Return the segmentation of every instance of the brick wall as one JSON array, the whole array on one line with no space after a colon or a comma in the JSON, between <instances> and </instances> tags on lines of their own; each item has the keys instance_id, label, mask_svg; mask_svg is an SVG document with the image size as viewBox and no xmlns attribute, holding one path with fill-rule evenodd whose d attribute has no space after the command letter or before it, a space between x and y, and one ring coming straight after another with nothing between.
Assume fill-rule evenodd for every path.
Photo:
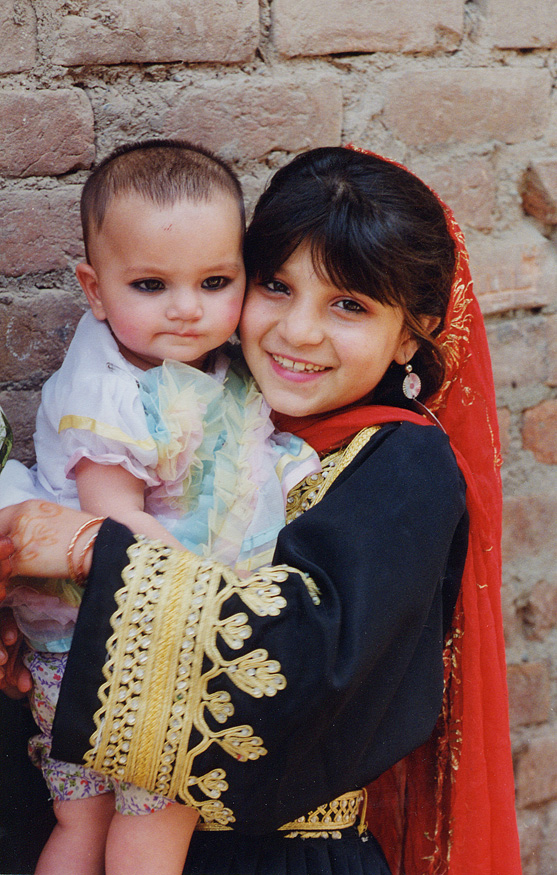
<instances>
[{"instance_id":1,"label":"brick wall","mask_svg":"<svg viewBox=\"0 0 557 875\"><path fill-rule=\"evenodd\" d=\"M5 340L0 351L0 400L14 424L19 457L30 460L33 417L41 384L60 361L83 304L72 270L81 251L77 205L80 186L93 160L124 140L152 135L179 135L202 141L236 163L251 204L271 171L303 148L354 141L402 161L424 177L451 204L466 230L477 290L487 322L499 402L505 464L504 604L509 664L510 712L516 758L517 801L526 875L557 874L557 579L556 575L557 447L557 344L555 228L557 224L557 19L554 0L349 0L158 0L102 0L2 0L0 11L0 329Z\"/></svg>"}]
</instances>

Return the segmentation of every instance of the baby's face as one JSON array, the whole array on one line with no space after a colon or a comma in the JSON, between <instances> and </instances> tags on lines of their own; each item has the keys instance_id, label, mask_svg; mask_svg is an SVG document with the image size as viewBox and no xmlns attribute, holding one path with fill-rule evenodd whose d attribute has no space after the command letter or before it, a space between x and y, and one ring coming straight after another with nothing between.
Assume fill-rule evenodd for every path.
<instances>
[{"instance_id":1,"label":"baby's face","mask_svg":"<svg viewBox=\"0 0 557 875\"><path fill-rule=\"evenodd\" d=\"M245 274L242 255L242 222L237 202L230 194L218 192L208 201L180 200L170 206L160 206L135 194L117 197L109 204L101 230L91 235L90 264L78 265L77 274L95 317L108 322L123 354L130 362L145 370L171 358L201 368L209 352L224 343L237 327L245 290Z\"/></svg>"}]
</instances>

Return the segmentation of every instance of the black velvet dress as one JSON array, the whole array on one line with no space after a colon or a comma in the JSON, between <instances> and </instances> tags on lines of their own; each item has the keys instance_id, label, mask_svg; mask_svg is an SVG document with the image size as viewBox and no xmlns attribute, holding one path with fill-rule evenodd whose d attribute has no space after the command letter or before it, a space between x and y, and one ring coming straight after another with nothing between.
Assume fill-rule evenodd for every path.
<instances>
[{"instance_id":1,"label":"black velvet dress","mask_svg":"<svg viewBox=\"0 0 557 875\"><path fill-rule=\"evenodd\" d=\"M199 718L189 725L186 747L196 752L188 782L184 777L176 793L189 803L201 785L198 775L225 775L218 797L229 817L226 829L195 833L185 871L191 875L385 875L389 872L380 848L370 834L359 835L355 826L342 829L339 837L294 838L276 830L346 792L365 786L430 736L441 708L443 681L442 649L457 595L467 549L468 526L464 483L445 435L437 428L406 423L386 425L363 441L351 461L340 466L322 500L294 520L279 534L274 563L288 567L271 581L277 609L264 613L257 600L270 581L236 584L232 573L214 563L202 572L217 581L213 594L182 622L169 608L165 622L176 627L175 637L188 636L194 615L219 647L210 652L203 640L196 643L204 650L199 676L212 679L191 685L188 700ZM101 528L63 682L54 727L53 757L79 762L91 749L107 647L123 575L129 593L140 558L150 545L139 546L126 528L107 520ZM267 693L236 681L229 668L244 655L267 654L269 675L285 682ZM193 580L201 580L198 564L176 567L173 551L159 552L156 576L168 587L188 588ZM253 756L232 755L223 740L223 731L233 721L262 744ZM137 697L135 714L160 715L151 691L145 688ZM236 643L222 633L223 625L241 614L247 633ZM158 754L138 729L132 743L145 761L155 762ZM105 697L121 684L125 669L113 657ZM218 694L233 706L219 722L207 704ZM103 769L118 778L118 757L109 748ZM112 638L113 648L131 632L122 617ZM148 641L145 652L160 672L163 658ZM210 803L202 792L196 800L210 812ZM125 773L125 779L141 783L134 771ZM223 662L220 670L212 673L214 660ZM161 705L160 722L169 719ZM188 785L199 782L189 797Z\"/></svg>"}]
</instances>

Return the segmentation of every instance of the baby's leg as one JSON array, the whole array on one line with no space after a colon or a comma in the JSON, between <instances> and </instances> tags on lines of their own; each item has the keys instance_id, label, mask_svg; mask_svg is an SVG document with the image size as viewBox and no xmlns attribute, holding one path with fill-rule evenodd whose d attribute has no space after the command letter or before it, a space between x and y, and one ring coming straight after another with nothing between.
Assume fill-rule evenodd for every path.
<instances>
[{"instance_id":1,"label":"baby's leg","mask_svg":"<svg viewBox=\"0 0 557 875\"><path fill-rule=\"evenodd\" d=\"M173 803L164 808L145 815L115 813L109 830L106 848L106 875L182 875L191 836L198 818L198 812L181 804Z\"/></svg>"},{"instance_id":2,"label":"baby's leg","mask_svg":"<svg viewBox=\"0 0 557 875\"><path fill-rule=\"evenodd\" d=\"M70 872L74 875L104 875L106 839L114 813L114 793L106 793L102 795L70 801L55 801L54 807L57 823L41 854L34 875L66 875Z\"/></svg>"}]
</instances>

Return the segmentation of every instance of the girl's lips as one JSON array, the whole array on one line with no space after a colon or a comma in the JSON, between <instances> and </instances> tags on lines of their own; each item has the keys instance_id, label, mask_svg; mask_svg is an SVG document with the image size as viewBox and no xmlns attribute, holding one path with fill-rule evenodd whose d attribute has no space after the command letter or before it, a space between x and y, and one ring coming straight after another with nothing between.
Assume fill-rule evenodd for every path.
<instances>
[{"instance_id":1,"label":"girl's lips","mask_svg":"<svg viewBox=\"0 0 557 875\"><path fill-rule=\"evenodd\" d=\"M278 354L268 353L272 370L283 378L296 382L305 382L313 380L317 378L322 374L330 369L326 367L307 362L296 360Z\"/></svg>"}]
</instances>

